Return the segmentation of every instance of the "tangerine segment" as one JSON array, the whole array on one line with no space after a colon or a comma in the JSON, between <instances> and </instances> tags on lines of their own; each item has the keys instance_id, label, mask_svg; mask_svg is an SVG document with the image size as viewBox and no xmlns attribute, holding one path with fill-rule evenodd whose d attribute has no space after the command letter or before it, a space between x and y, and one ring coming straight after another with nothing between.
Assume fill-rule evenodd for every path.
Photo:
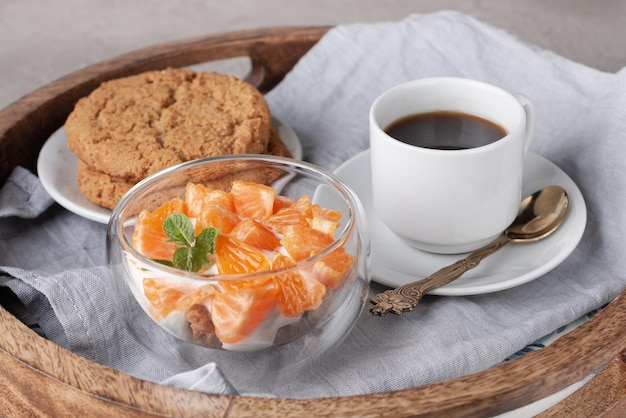
<instances>
[{"instance_id":1,"label":"tangerine segment","mask_svg":"<svg viewBox=\"0 0 626 418\"><path fill-rule=\"evenodd\" d=\"M253 219L247 218L238 223L230 233L231 236L247 244L262 250L272 251L277 249L281 245L279 240L274 233Z\"/></svg>"},{"instance_id":2,"label":"tangerine segment","mask_svg":"<svg viewBox=\"0 0 626 418\"><path fill-rule=\"evenodd\" d=\"M226 234L230 233L236 226L240 222L240 218L229 209L219 204L213 203L208 203L203 209L201 213L197 216L195 230L196 235L200 233L204 228L213 227L219 231Z\"/></svg>"},{"instance_id":3,"label":"tangerine segment","mask_svg":"<svg viewBox=\"0 0 626 418\"><path fill-rule=\"evenodd\" d=\"M281 195L276 195L274 200L273 209L273 213L275 213L279 210L283 208L291 206L295 201L292 199L288 197Z\"/></svg>"},{"instance_id":4,"label":"tangerine segment","mask_svg":"<svg viewBox=\"0 0 626 418\"><path fill-rule=\"evenodd\" d=\"M332 289L340 285L350 269L354 261L354 256L345 252L344 248L341 247L324 257L313 265L312 272L314 277L325 286Z\"/></svg>"},{"instance_id":5,"label":"tangerine segment","mask_svg":"<svg viewBox=\"0 0 626 418\"><path fill-rule=\"evenodd\" d=\"M222 280L220 283L223 290L227 292L232 291L237 291L244 288L257 288L265 286L272 280L270 277L263 277L259 279L233 280Z\"/></svg>"},{"instance_id":6,"label":"tangerine segment","mask_svg":"<svg viewBox=\"0 0 626 418\"><path fill-rule=\"evenodd\" d=\"M264 222L264 224L280 233L284 233L284 228L291 225L295 225L310 226L310 219L312 216L312 206L308 196L304 195L289 206L281 208L277 211Z\"/></svg>"},{"instance_id":7,"label":"tangerine segment","mask_svg":"<svg viewBox=\"0 0 626 418\"><path fill-rule=\"evenodd\" d=\"M161 317L164 318L170 314L174 309L175 302L186 294L185 292L178 288L170 285L163 280L152 279L148 277L143 279L143 292Z\"/></svg>"},{"instance_id":8,"label":"tangerine segment","mask_svg":"<svg viewBox=\"0 0 626 418\"><path fill-rule=\"evenodd\" d=\"M177 301L174 306L174 310L179 311L187 311L192 305L207 302L214 294L218 293L214 285L208 284L200 287L186 294Z\"/></svg>"},{"instance_id":9,"label":"tangerine segment","mask_svg":"<svg viewBox=\"0 0 626 418\"><path fill-rule=\"evenodd\" d=\"M303 195L290 207L292 207L299 210L308 218L312 217L313 215L313 206L308 195Z\"/></svg>"},{"instance_id":10,"label":"tangerine segment","mask_svg":"<svg viewBox=\"0 0 626 418\"><path fill-rule=\"evenodd\" d=\"M233 181L231 192L236 213L242 217L250 218L258 220L262 220L267 218L272 215L275 196L275 190L268 186L258 183L239 181Z\"/></svg>"},{"instance_id":11,"label":"tangerine segment","mask_svg":"<svg viewBox=\"0 0 626 418\"><path fill-rule=\"evenodd\" d=\"M185 201L187 205L189 217L197 217L207 208L214 205L219 205L232 212L234 211L234 207L232 195L220 189L211 189L201 184L187 183L185 191Z\"/></svg>"},{"instance_id":12,"label":"tangerine segment","mask_svg":"<svg viewBox=\"0 0 626 418\"><path fill-rule=\"evenodd\" d=\"M315 203L312 207L312 216L314 217L318 216L332 221L338 222L342 216L341 212L323 207Z\"/></svg>"},{"instance_id":13,"label":"tangerine segment","mask_svg":"<svg viewBox=\"0 0 626 418\"><path fill-rule=\"evenodd\" d=\"M334 237L338 224L337 222L320 216L314 216L311 220L311 227L315 230L319 231L331 237Z\"/></svg>"},{"instance_id":14,"label":"tangerine segment","mask_svg":"<svg viewBox=\"0 0 626 418\"><path fill-rule=\"evenodd\" d=\"M311 226L312 228L325 233L332 237L334 237L335 232L339 224L339 221L341 217L341 212L323 207L316 204L312 206L312 213Z\"/></svg>"},{"instance_id":15,"label":"tangerine segment","mask_svg":"<svg viewBox=\"0 0 626 418\"><path fill-rule=\"evenodd\" d=\"M326 292L326 288L323 284L316 280L308 280L296 271L282 272L273 277L274 285L276 289L276 300L282 314L287 317L295 317L307 310L316 309L321 305L324 296ZM278 253L273 259L272 268L286 267L295 263L288 257Z\"/></svg>"},{"instance_id":16,"label":"tangerine segment","mask_svg":"<svg viewBox=\"0 0 626 418\"><path fill-rule=\"evenodd\" d=\"M269 259L262 251L247 244L233 237L219 233L216 238L216 245L215 250L217 269L220 274L232 274L247 273L268 270L270 266Z\"/></svg>"},{"instance_id":17,"label":"tangerine segment","mask_svg":"<svg viewBox=\"0 0 626 418\"><path fill-rule=\"evenodd\" d=\"M297 225L288 225L283 230L283 236L280 242L291 257L295 260L300 260L308 257L316 253L329 245L333 242L333 238L324 233L307 226Z\"/></svg>"},{"instance_id":18,"label":"tangerine segment","mask_svg":"<svg viewBox=\"0 0 626 418\"><path fill-rule=\"evenodd\" d=\"M271 283L266 284L268 285L257 287L246 287L235 291L231 291L215 294L211 303L211 315L215 328L216 334L220 341L227 344L231 344L238 343L261 323L274 304L276 299L276 291Z\"/></svg>"},{"instance_id":19,"label":"tangerine segment","mask_svg":"<svg viewBox=\"0 0 626 418\"><path fill-rule=\"evenodd\" d=\"M170 242L162 227L164 220L170 215L174 213L187 213L185 201L175 198L164 203L158 208L151 212L144 210L139 214L132 237L132 243L136 250L146 257L152 259L167 260L171 260L178 245Z\"/></svg>"},{"instance_id":20,"label":"tangerine segment","mask_svg":"<svg viewBox=\"0 0 626 418\"><path fill-rule=\"evenodd\" d=\"M155 278L143 278L144 293L146 297L155 309L161 318L165 318L173 311L185 311L194 304L203 302L210 298L216 292L213 285L205 285L195 289L191 288L185 289L185 287L172 285L169 281Z\"/></svg>"},{"instance_id":21,"label":"tangerine segment","mask_svg":"<svg viewBox=\"0 0 626 418\"><path fill-rule=\"evenodd\" d=\"M170 285L165 281L152 278L144 278L143 282L144 292L146 297L162 318L166 317L174 310L174 306L177 301L186 294L186 292L176 287Z\"/></svg>"},{"instance_id":22,"label":"tangerine segment","mask_svg":"<svg viewBox=\"0 0 626 418\"><path fill-rule=\"evenodd\" d=\"M279 233L283 233L284 227L291 225L297 225L308 226L309 223L305 215L300 211L291 207L287 207L281 209L277 212L264 221L264 225L265 225Z\"/></svg>"}]
</instances>

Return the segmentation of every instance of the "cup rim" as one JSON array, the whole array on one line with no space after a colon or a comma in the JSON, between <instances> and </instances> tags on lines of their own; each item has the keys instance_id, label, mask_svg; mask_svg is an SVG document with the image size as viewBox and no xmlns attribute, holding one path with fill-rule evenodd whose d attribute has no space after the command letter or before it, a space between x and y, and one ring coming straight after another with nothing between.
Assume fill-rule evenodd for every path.
<instances>
[{"instance_id":1,"label":"cup rim","mask_svg":"<svg viewBox=\"0 0 626 418\"><path fill-rule=\"evenodd\" d=\"M440 77L427 77L415 79L403 82L392 87L384 91L372 102L369 112L370 129L375 129L378 134L382 134L382 138L386 141L407 149L416 150L426 153L453 155L464 155L484 152L492 148L504 146L506 139L510 137L513 131L517 130L523 123L523 117L519 117L514 126L509 129L500 122L486 116L470 112L462 112L485 119L486 119L503 127L508 132L503 137L491 143L475 147L462 149L446 150L422 147L418 145L407 144L394 138L385 132L385 130L378 121L376 114L377 109L385 98L403 89L428 85L442 82L460 84L471 84L478 87L490 89L519 103L515 95L500 86L479 80L461 77L445 76ZM394 117L395 120L420 112L416 112ZM519 114L525 116L523 109L520 103L519 110ZM460 111L453 109L439 109L434 111Z\"/></svg>"}]
</instances>

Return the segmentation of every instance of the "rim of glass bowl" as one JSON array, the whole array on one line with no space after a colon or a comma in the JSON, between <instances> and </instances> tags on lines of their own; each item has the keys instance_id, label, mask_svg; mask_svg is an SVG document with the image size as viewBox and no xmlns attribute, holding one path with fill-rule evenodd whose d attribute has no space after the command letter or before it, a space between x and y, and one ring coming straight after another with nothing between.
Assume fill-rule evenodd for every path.
<instances>
[{"instance_id":1,"label":"rim of glass bowl","mask_svg":"<svg viewBox=\"0 0 626 418\"><path fill-rule=\"evenodd\" d=\"M231 155L209 157L186 162L162 170L142 180L132 187L122 198L114 208L108 225L109 239L114 231L117 235L117 239L122 250L127 252L144 267L178 279L182 279L194 281L199 280L205 283L209 280L217 281L252 280L258 279L274 273L284 273L294 270L298 270L317 261L345 243L357 224L356 218L359 206L358 199L352 190L342 181L329 171L319 166L307 162L286 157L261 155L257 154L237 154ZM148 187L162 180L174 172L184 171L200 165L229 161L243 161L241 160L268 163L277 168L286 168L303 170L318 176L321 183L334 187L348 203L348 215L346 224L342 226L339 233L331 244L312 256L298 261L294 265L251 273L229 274L214 274L191 272L179 269L162 264L145 257L135 249L124 233L124 229L128 221L121 223L121 217L135 197ZM131 218L136 219L136 215Z\"/></svg>"}]
</instances>

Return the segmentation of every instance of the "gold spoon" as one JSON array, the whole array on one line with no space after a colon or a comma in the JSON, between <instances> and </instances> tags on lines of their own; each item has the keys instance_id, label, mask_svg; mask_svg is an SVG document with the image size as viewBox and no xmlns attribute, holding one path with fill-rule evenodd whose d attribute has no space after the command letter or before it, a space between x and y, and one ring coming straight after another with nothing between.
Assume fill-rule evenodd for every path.
<instances>
[{"instance_id":1,"label":"gold spoon","mask_svg":"<svg viewBox=\"0 0 626 418\"><path fill-rule=\"evenodd\" d=\"M536 192L522 200L518 214L516 218L499 239L473 252L463 259L451 265L442 268L428 277L376 295L369 300L375 305L369 310L376 315L384 315L389 312L397 314L414 309L424 295L432 290L443 286L455 280L469 270L475 268L483 259L497 251L510 242L528 243L538 241L548 236L558 228L564 220L568 209L569 201L566 191L558 186L548 186Z\"/></svg>"}]
</instances>

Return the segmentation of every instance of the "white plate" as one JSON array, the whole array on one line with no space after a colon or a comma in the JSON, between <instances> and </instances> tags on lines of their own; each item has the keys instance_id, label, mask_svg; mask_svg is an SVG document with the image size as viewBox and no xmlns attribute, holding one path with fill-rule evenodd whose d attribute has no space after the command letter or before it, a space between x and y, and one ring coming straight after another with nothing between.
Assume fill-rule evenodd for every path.
<instances>
[{"instance_id":1,"label":"white plate","mask_svg":"<svg viewBox=\"0 0 626 418\"><path fill-rule=\"evenodd\" d=\"M80 191L77 184L77 157L68 149L64 127L58 130L46 141L39 154L37 166L38 174L43 187L57 203L78 215L97 222L107 224L112 211L96 205L89 201ZM302 159L302 148L298 137L291 127L276 118L272 118L272 126L278 133L294 159Z\"/></svg>"},{"instance_id":2,"label":"white plate","mask_svg":"<svg viewBox=\"0 0 626 418\"><path fill-rule=\"evenodd\" d=\"M535 279L555 268L572 252L579 242L585 229L587 216L585 203L579 188L563 171L550 161L534 153L528 153L524 165L523 196L528 195L545 186L558 185L565 189L570 199L570 208L564 223L554 234L541 241L530 244L510 244L495 254L482 261L480 265L450 284L430 292L430 294L452 296L469 295L493 292L515 287ZM426 277L443 267L463 258L463 255L439 255L418 250L406 244L386 227L374 211L371 189L370 160L370 151L366 150L353 157L335 170L335 174L354 190L364 206L370 227L372 243L372 280L388 286L395 287Z\"/></svg>"}]
</instances>

